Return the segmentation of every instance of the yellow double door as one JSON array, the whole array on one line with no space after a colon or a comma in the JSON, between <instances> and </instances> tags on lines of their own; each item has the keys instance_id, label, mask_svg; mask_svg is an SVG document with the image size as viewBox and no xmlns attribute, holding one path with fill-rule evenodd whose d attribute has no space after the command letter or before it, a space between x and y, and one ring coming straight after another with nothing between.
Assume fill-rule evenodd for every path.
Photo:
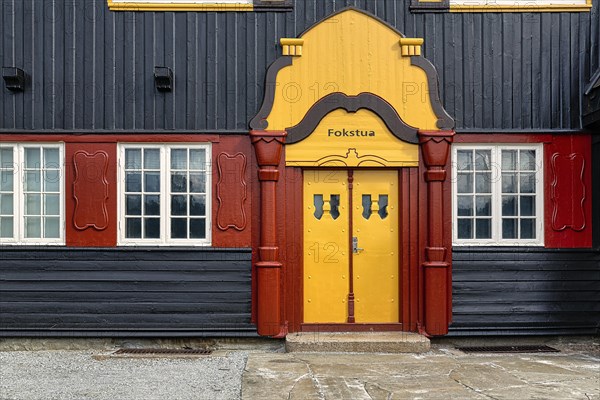
<instances>
[{"instance_id":1,"label":"yellow double door","mask_svg":"<svg viewBox=\"0 0 600 400\"><path fill-rule=\"evenodd\" d=\"M399 321L399 258L398 176L397 171L379 170L340 170L304 170L304 190L303 194L304 208L303 228L304 262L304 323L391 323Z\"/></svg>"}]
</instances>

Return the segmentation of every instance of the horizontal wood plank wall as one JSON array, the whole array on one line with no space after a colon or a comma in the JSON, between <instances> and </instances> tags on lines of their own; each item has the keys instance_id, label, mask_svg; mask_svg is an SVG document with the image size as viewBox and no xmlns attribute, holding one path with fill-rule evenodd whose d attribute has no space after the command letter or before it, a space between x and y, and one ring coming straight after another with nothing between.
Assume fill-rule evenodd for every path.
<instances>
[{"instance_id":1,"label":"horizontal wood plank wall","mask_svg":"<svg viewBox=\"0 0 600 400\"><path fill-rule=\"evenodd\" d=\"M600 334L600 250L554 250L539 248L453 248L453 323L450 328L450 335L567 334Z\"/></svg>"},{"instance_id":2,"label":"horizontal wood plank wall","mask_svg":"<svg viewBox=\"0 0 600 400\"><path fill-rule=\"evenodd\" d=\"M140 249L82 249L14 247L0 250L0 336L190 336L256 336L255 326L250 323L251 303L251 251L242 249L200 249L196 248Z\"/></svg>"}]
</instances>

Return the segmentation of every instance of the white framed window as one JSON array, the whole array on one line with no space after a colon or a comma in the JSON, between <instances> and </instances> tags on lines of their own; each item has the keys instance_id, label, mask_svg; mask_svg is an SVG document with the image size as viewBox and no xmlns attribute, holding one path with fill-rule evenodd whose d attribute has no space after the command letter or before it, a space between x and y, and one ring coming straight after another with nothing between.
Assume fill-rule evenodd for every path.
<instances>
[{"instance_id":1,"label":"white framed window","mask_svg":"<svg viewBox=\"0 0 600 400\"><path fill-rule=\"evenodd\" d=\"M542 144L528 145L483 145L459 144L453 146L452 156L453 228L453 245L543 245L543 220L544 216L543 201L543 148Z\"/></svg>"},{"instance_id":2,"label":"white framed window","mask_svg":"<svg viewBox=\"0 0 600 400\"><path fill-rule=\"evenodd\" d=\"M0 148L0 244L64 244L64 153L62 144L49 144L27 143L19 144L1 143Z\"/></svg>"},{"instance_id":3,"label":"white framed window","mask_svg":"<svg viewBox=\"0 0 600 400\"><path fill-rule=\"evenodd\" d=\"M211 173L210 169L211 151L211 144L121 144L119 150L119 245L211 245Z\"/></svg>"}]
</instances>

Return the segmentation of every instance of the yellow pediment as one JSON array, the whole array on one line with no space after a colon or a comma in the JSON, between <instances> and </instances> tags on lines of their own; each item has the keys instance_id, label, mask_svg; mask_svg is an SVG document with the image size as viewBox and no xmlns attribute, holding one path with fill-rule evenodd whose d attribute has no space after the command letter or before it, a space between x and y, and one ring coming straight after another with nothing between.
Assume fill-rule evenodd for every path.
<instances>
[{"instance_id":1,"label":"yellow pediment","mask_svg":"<svg viewBox=\"0 0 600 400\"><path fill-rule=\"evenodd\" d=\"M419 146L400 140L392 134L384 122L374 112L364 109L359 110L353 114L341 109L337 109L325 116L320 122L312 134L300 142L286 145L285 150L286 166L311 167L323 166L332 167L405 167L418 165Z\"/></svg>"},{"instance_id":2,"label":"yellow pediment","mask_svg":"<svg viewBox=\"0 0 600 400\"><path fill-rule=\"evenodd\" d=\"M352 96L362 93L371 93L384 99L391 105L406 124L424 130L438 130L436 124L438 120L431 103L430 93L432 89L427 74L422 68L411 64L411 57L403 56L404 47L412 45L401 44L402 35L378 19L356 9L348 9L322 21L301 35L302 44L284 42L284 46L293 58L288 66L281 69L277 75L272 109L267 118L268 130L282 130L297 125L313 105L327 95L337 92ZM413 55L420 51L420 44L412 44Z\"/></svg>"}]
</instances>

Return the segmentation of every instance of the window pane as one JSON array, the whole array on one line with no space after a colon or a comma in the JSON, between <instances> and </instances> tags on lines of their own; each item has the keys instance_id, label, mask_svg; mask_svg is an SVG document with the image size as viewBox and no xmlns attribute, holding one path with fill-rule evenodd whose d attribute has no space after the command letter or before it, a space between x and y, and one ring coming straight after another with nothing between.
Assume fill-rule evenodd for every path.
<instances>
[{"instance_id":1,"label":"window pane","mask_svg":"<svg viewBox=\"0 0 600 400\"><path fill-rule=\"evenodd\" d=\"M491 193L491 173L477 173L476 176L476 193Z\"/></svg>"},{"instance_id":2,"label":"window pane","mask_svg":"<svg viewBox=\"0 0 600 400\"><path fill-rule=\"evenodd\" d=\"M13 194L0 194L0 214L3 215L13 215L14 204L13 203Z\"/></svg>"},{"instance_id":3,"label":"window pane","mask_svg":"<svg viewBox=\"0 0 600 400\"><path fill-rule=\"evenodd\" d=\"M25 197L25 215L41 215L41 194L26 194Z\"/></svg>"},{"instance_id":4,"label":"window pane","mask_svg":"<svg viewBox=\"0 0 600 400\"><path fill-rule=\"evenodd\" d=\"M502 196L502 216L516 216L517 214L517 196Z\"/></svg>"},{"instance_id":5,"label":"window pane","mask_svg":"<svg viewBox=\"0 0 600 400\"><path fill-rule=\"evenodd\" d=\"M47 217L43 219L45 220L44 232L44 237L47 238L58 238L60 237L59 230L60 232L59 225L59 218L57 217Z\"/></svg>"},{"instance_id":6,"label":"window pane","mask_svg":"<svg viewBox=\"0 0 600 400\"><path fill-rule=\"evenodd\" d=\"M160 192L160 173L158 172L145 172L144 175L144 191L147 192Z\"/></svg>"},{"instance_id":7,"label":"window pane","mask_svg":"<svg viewBox=\"0 0 600 400\"><path fill-rule=\"evenodd\" d=\"M473 237L473 220L471 219L458 219L457 233L459 239L472 239Z\"/></svg>"},{"instance_id":8,"label":"window pane","mask_svg":"<svg viewBox=\"0 0 600 400\"><path fill-rule=\"evenodd\" d=\"M458 150L457 153L457 164L458 170L472 170L473 164L473 152L470 150Z\"/></svg>"},{"instance_id":9,"label":"window pane","mask_svg":"<svg viewBox=\"0 0 600 400\"><path fill-rule=\"evenodd\" d=\"M41 238L41 217L25 217L25 233L26 238Z\"/></svg>"},{"instance_id":10,"label":"window pane","mask_svg":"<svg viewBox=\"0 0 600 400\"><path fill-rule=\"evenodd\" d=\"M521 196L520 199L520 215L523 216L534 216L536 215L535 204L535 196Z\"/></svg>"},{"instance_id":11,"label":"window pane","mask_svg":"<svg viewBox=\"0 0 600 400\"><path fill-rule=\"evenodd\" d=\"M59 154L59 150L56 148L46 148L43 150L44 154L44 168L52 168L56 169L60 168Z\"/></svg>"},{"instance_id":12,"label":"window pane","mask_svg":"<svg viewBox=\"0 0 600 400\"><path fill-rule=\"evenodd\" d=\"M171 168L174 169L184 170L187 169L187 149L172 149L171 152Z\"/></svg>"},{"instance_id":13,"label":"window pane","mask_svg":"<svg viewBox=\"0 0 600 400\"><path fill-rule=\"evenodd\" d=\"M145 218L144 221L144 237L147 238L153 238L157 239L160 238L160 219L158 218Z\"/></svg>"},{"instance_id":14,"label":"window pane","mask_svg":"<svg viewBox=\"0 0 600 400\"><path fill-rule=\"evenodd\" d=\"M141 215L142 213L142 196L140 195L126 195L126 214L129 215Z\"/></svg>"},{"instance_id":15,"label":"window pane","mask_svg":"<svg viewBox=\"0 0 600 400\"><path fill-rule=\"evenodd\" d=\"M41 167L40 154L40 149L38 148L27 148L24 150L25 154L25 168L33 168L38 169Z\"/></svg>"},{"instance_id":16,"label":"window pane","mask_svg":"<svg viewBox=\"0 0 600 400\"><path fill-rule=\"evenodd\" d=\"M491 170L491 151L487 150L477 150L475 153L475 169L479 171L486 171Z\"/></svg>"},{"instance_id":17,"label":"window pane","mask_svg":"<svg viewBox=\"0 0 600 400\"><path fill-rule=\"evenodd\" d=\"M126 237L129 238L141 238L141 218L127 218L126 221Z\"/></svg>"},{"instance_id":18,"label":"window pane","mask_svg":"<svg viewBox=\"0 0 600 400\"><path fill-rule=\"evenodd\" d=\"M178 239L187 239L187 230L188 218L173 218L171 221L171 238Z\"/></svg>"},{"instance_id":19,"label":"window pane","mask_svg":"<svg viewBox=\"0 0 600 400\"><path fill-rule=\"evenodd\" d=\"M158 149L144 149L144 169L160 169L160 150Z\"/></svg>"},{"instance_id":20,"label":"window pane","mask_svg":"<svg viewBox=\"0 0 600 400\"><path fill-rule=\"evenodd\" d=\"M205 219L201 218L203 219L190 219L190 238L199 239L207 238L206 237L206 224Z\"/></svg>"},{"instance_id":21,"label":"window pane","mask_svg":"<svg viewBox=\"0 0 600 400\"><path fill-rule=\"evenodd\" d=\"M14 167L14 163L13 154L14 151L12 147L2 147L4 148L0 148L0 168L12 168Z\"/></svg>"},{"instance_id":22,"label":"window pane","mask_svg":"<svg viewBox=\"0 0 600 400\"><path fill-rule=\"evenodd\" d=\"M141 149L126 149L125 152L125 168L128 169L141 169L142 165L141 160Z\"/></svg>"},{"instance_id":23,"label":"window pane","mask_svg":"<svg viewBox=\"0 0 600 400\"><path fill-rule=\"evenodd\" d=\"M126 175L126 186L125 191L128 192L140 192L142 191L141 180L141 173L134 172L128 172Z\"/></svg>"},{"instance_id":24,"label":"window pane","mask_svg":"<svg viewBox=\"0 0 600 400\"><path fill-rule=\"evenodd\" d=\"M535 174L533 173L521 173L520 176L520 192L523 193L535 193Z\"/></svg>"},{"instance_id":25,"label":"window pane","mask_svg":"<svg viewBox=\"0 0 600 400\"><path fill-rule=\"evenodd\" d=\"M515 150L501 150L502 156L501 155L502 160L501 164L502 166L502 170L508 170L512 171L516 170L517 161L517 151Z\"/></svg>"},{"instance_id":26,"label":"window pane","mask_svg":"<svg viewBox=\"0 0 600 400\"><path fill-rule=\"evenodd\" d=\"M535 171L536 169L536 159L535 155L536 151L534 150L521 150L520 153L520 169L522 170Z\"/></svg>"},{"instance_id":27,"label":"window pane","mask_svg":"<svg viewBox=\"0 0 600 400\"><path fill-rule=\"evenodd\" d=\"M471 196L458 196L458 205L457 203L458 209L458 215L461 216L472 216L473 214L473 197Z\"/></svg>"},{"instance_id":28,"label":"window pane","mask_svg":"<svg viewBox=\"0 0 600 400\"><path fill-rule=\"evenodd\" d=\"M13 236L13 217L0 217L0 237L3 238L12 238Z\"/></svg>"},{"instance_id":29,"label":"window pane","mask_svg":"<svg viewBox=\"0 0 600 400\"><path fill-rule=\"evenodd\" d=\"M172 195L171 198L171 215L180 216L188 216L187 203L187 195Z\"/></svg>"},{"instance_id":30,"label":"window pane","mask_svg":"<svg viewBox=\"0 0 600 400\"><path fill-rule=\"evenodd\" d=\"M536 220L527 218L528 219L521 219L520 223L521 225L521 238L524 239L535 239L536 235L535 234L535 221Z\"/></svg>"},{"instance_id":31,"label":"window pane","mask_svg":"<svg viewBox=\"0 0 600 400\"><path fill-rule=\"evenodd\" d=\"M505 193L517 193L516 175L515 173L502 173L502 192Z\"/></svg>"},{"instance_id":32,"label":"window pane","mask_svg":"<svg viewBox=\"0 0 600 400\"><path fill-rule=\"evenodd\" d=\"M14 189L14 171L4 171L0 172L0 191L13 191Z\"/></svg>"},{"instance_id":33,"label":"window pane","mask_svg":"<svg viewBox=\"0 0 600 400\"><path fill-rule=\"evenodd\" d=\"M491 216L491 196L477 196L476 199L476 215L479 216Z\"/></svg>"},{"instance_id":34,"label":"window pane","mask_svg":"<svg viewBox=\"0 0 600 400\"><path fill-rule=\"evenodd\" d=\"M145 195L144 198L144 215L160 215L160 196L158 195Z\"/></svg>"},{"instance_id":35,"label":"window pane","mask_svg":"<svg viewBox=\"0 0 600 400\"><path fill-rule=\"evenodd\" d=\"M191 202L190 203L190 215L197 216L204 216L206 215L206 211L205 196L203 195L191 195L190 198Z\"/></svg>"},{"instance_id":36,"label":"window pane","mask_svg":"<svg viewBox=\"0 0 600 400\"><path fill-rule=\"evenodd\" d=\"M53 192L59 192L60 190L59 186L60 180L60 170L45 170L44 173L44 191Z\"/></svg>"},{"instance_id":37,"label":"window pane","mask_svg":"<svg viewBox=\"0 0 600 400\"><path fill-rule=\"evenodd\" d=\"M197 170L204 170L206 166L206 153L204 149L194 149L190 150L190 169Z\"/></svg>"},{"instance_id":38,"label":"window pane","mask_svg":"<svg viewBox=\"0 0 600 400\"><path fill-rule=\"evenodd\" d=\"M57 194L47 194L49 195L44 195L44 203L45 215L56 215L56 216L60 215L60 196Z\"/></svg>"},{"instance_id":39,"label":"window pane","mask_svg":"<svg viewBox=\"0 0 600 400\"><path fill-rule=\"evenodd\" d=\"M517 238L517 219L503 219L502 222L502 238L505 239L512 239Z\"/></svg>"},{"instance_id":40,"label":"window pane","mask_svg":"<svg viewBox=\"0 0 600 400\"><path fill-rule=\"evenodd\" d=\"M190 174L190 192L193 193L204 193L206 192L205 185L205 176L202 172L201 174Z\"/></svg>"},{"instance_id":41,"label":"window pane","mask_svg":"<svg viewBox=\"0 0 600 400\"><path fill-rule=\"evenodd\" d=\"M187 174L185 173L172 173L171 176L171 191L175 193L183 193L187 192Z\"/></svg>"},{"instance_id":42,"label":"window pane","mask_svg":"<svg viewBox=\"0 0 600 400\"><path fill-rule=\"evenodd\" d=\"M41 183L40 172L38 171L29 171L25 173L25 191L30 192L40 192L41 190Z\"/></svg>"},{"instance_id":43,"label":"window pane","mask_svg":"<svg viewBox=\"0 0 600 400\"><path fill-rule=\"evenodd\" d=\"M491 237L491 220L489 219L477 219L476 222L476 238L479 239L490 239Z\"/></svg>"},{"instance_id":44,"label":"window pane","mask_svg":"<svg viewBox=\"0 0 600 400\"><path fill-rule=\"evenodd\" d=\"M459 173L457 179L457 189L458 193L472 193L473 191L473 174L471 173Z\"/></svg>"}]
</instances>

